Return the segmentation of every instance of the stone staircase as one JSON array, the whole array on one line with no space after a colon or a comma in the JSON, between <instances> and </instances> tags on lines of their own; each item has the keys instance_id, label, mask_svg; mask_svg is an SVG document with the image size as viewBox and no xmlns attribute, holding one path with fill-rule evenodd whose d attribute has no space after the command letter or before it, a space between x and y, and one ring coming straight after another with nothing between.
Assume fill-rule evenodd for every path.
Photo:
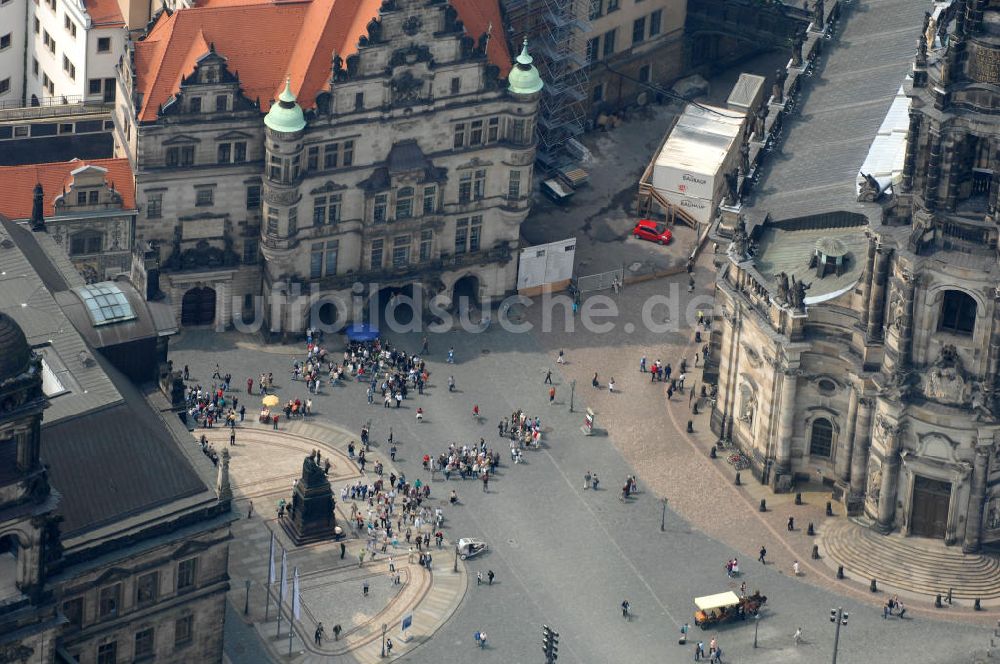
<instances>
[{"instance_id":1,"label":"stone staircase","mask_svg":"<svg viewBox=\"0 0 1000 664\"><path fill-rule=\"evenodd\" d=\"M883 536L852 520L846 519L827 520L819 534L819 545L828 562L835 566L842 565L849 576L864 580L876 579L878 583L920 594L934 596L938 594L946 595L950 587L956 599L977 599L987 600L1000 598L1000 559L991 555L967 555L962 553L960 546L945 546L942 541L903 536L897 533Z\"/></svg>"}]
</instances>

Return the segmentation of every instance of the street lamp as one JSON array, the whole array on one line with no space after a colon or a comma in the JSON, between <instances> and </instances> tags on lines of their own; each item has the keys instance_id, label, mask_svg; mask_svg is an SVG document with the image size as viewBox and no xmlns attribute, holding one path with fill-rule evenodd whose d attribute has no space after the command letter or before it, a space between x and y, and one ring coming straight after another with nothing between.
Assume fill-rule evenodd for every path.
<instances>
[{"instance_id":1,"label":"street lamp","mask_svg":"<svg viewBox=\"0 0 1000 664\"><path fill-rule=\"evenodd\" d=\"M382 658L386 657L386 636L388 625L383 623L381 628L382 630L382 639L381 656Z\"/></svg>"},{"instance_id":2,"label":"street lamp","mask_svg":"<svg viewBox=\"0 0 1000 664\"><path fill-rule=\"evenodd\" d=\"M574 412L574 401L575 389L576 379L572 379L570 384L571 390L570 403L569 408L569 412Z\"/></svg>"},{"instance_id":3,"label":"street lamp","mask_svg":"<svg viewBox=\"0 0 1000 664\"><path fill-rule=\"evenodd\" d=\"M246 578L245 582L246 596L245 602L244 615L248 615L249 609L249 594L251 586L251 580Z\"/></svg>"},{"instance_id":4,"label":"street lamp","mask_svg":"<svg viewBox=\"0 0 1000 664\"><path fill-rule=\"evenodd\" d=\"M755 626L753 647L756 648L758 647L758 630L760 614L758 613L754 615L754 622Z\"/></svg>"},{"instance_id":5,"label":"street lamp","mask_svg":"<svg viewBox=\"0 0 1000 664\"><path fill-rule=\"evenodd\" d=\"M665 532L665 515L667 507L668 502L668 498L664 497L662 500L661 528L661 532Z\"/></svg>"},{"instance_id":6,"label":"street lamp","mask_svg":"<svg viewBox=\"0 0 1000 664\"><path fill-rule=\"evenodd\" d=\"M459 555L458 544L456 543L454 551L455 556L454 557L454 561L453 572L456 573L458 572L458 563Z\"/></svg>"},{"instance_id":7,"label":"street lamp","mask_svg":"<svg viewBox=\"0 0 1000 664\"><path fill-rule=\"evenodd\" d=\"M832 664L836 664L839 645L839 637L841 626L846 626L848 623L849 614L840 607L836 609L830 609L830 621L835 624L835 636L832 661Z\"/></svg>"}]
</instances>

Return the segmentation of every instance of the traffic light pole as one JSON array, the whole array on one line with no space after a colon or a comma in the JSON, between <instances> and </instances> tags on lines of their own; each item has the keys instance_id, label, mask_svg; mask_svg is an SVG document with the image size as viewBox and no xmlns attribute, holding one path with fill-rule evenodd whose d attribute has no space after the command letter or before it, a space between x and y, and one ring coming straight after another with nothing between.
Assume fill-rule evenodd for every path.
<instances>
[{"instance_id":1,"label":"traffic light pole","mask_svg":"<svg viewBox=\"0 0 1000 664\"><path fill-rule=\"evenodd\" d=\"M836 609L831 609L831 622L835 622L835 635L832 660L832 664L836 664L838 654L840 630L842 625L846 626L848 621L849 616L840 606Z\"/></svg>"},{"instance_id":2,"label":"traffic light pole","mask_svg":"<svg viewBox=\"0 0 1000 664\"><path fill-rule=\"evenodd\" d=\"M555 664L557 659L558 643L559 634L546 625L543 625L542 629L543 633L543 652L546 657L546 664Z\"/></svg>"}]
</instances>

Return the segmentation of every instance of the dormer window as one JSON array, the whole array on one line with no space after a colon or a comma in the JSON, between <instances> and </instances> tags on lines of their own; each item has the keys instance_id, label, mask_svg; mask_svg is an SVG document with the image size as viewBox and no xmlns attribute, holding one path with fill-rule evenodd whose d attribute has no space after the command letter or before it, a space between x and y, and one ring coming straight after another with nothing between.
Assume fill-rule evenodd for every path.
<instances>
[{"instance_id":1,"label":"dormer window","mask_svg":"<svg viewBox=\"0 0 1000 664\"><path fill-rule=\"evenodd\" d=\"M77 191L77 205L88 205L86 204L94 205L99 203L99 190L93 190L89 191Z\"/></svg>"},{"instance_id":2,"label":"dormer window","mask_svg":"<svg viewBox=\"0 0 1000 664\"><path fill-rule=\"evenodd\" d=\"M192 97L189 106L190 112L195 113L200 113L202 109L202 101L201 97Z\"/></svg>"},{"instance_id":3,"label":"dormer window","mask_svg":"<svg viewBox=\"0 0 1000 664\"><path fill-rule=\"evenodd\" d=\"M228 110L229 103L229 99L228 95L218 95L215 99L215 110L218 112L223 112Z\"/></svg>"}]
</instances>

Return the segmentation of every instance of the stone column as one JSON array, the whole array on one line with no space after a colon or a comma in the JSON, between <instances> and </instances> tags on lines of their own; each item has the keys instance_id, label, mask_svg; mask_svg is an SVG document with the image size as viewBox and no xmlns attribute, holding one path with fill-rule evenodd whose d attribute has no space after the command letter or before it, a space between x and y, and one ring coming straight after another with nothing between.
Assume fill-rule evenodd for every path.
<instances>
[{"instance_id":1,"label":"stone column","mask_svg":"<svg viewBox=\"0 0 1000 664\"><path fill-rule=\"evenodd\" d=\"M911 110L909 116L909 124L906 145L902 189L905 192L911 192L915 173L917 160L918 140L921 122L921 113Z\"/></svg>"},{"instance_id":2,"label":"stone column","mask_svg":"<svg viewBox=\"0 0 1000 664\"><path fill-rule=\"evenodd\" d=\"M892 250L887 247L878 247L875 257L872 285L870 291L868 301L868 322L866 332L866 339L869 343L883 340L883 333L886 286Z\"/></svg>"},{"instance_id":3,"label":"stone column","mask_svg":"<svg viewBox=\"0 0 1000 664\"><path fill-rule=\"evenodd\" d=\"M986 389L996 392L997 387L998 377L1000 374L1000 288L994 293L992 322L987 361L987 368Z\"/></svg>"},{"instance_id":4,"label":"stone column","mask_svg":"<svg viewBox=\"0 0 1000 664\"><path fill-rule=\"evenodd\" d=\"M963 553L974 553L979 550L981 542L981 531L986 487L987 473L989 461L989 449L985 447L977 447L974 463L971 488L968 506L965 535L963 545Z\"/></svg>"},{"instance_id":5,"label":"stone column","mask_svg":"<svg viewBox=\"0 0 1000 664\"><path fill-rule=\"evenodd\" d=\"M857 514L863 509L864 499L866 491L867 473L872 432L871 428L874 405L874 399L859 396L853 449L851 454L850 483L850 490L848 496L847 505L849 514Z\"/></svg>"},{"instance_id":6,"label":"stone column","mask_svg":"<svg viewBox=\"0 0 1000 664\"><path fill-rule=\"evenodd\" d=\"M780 411L780 416L778 434L778 444L775 455L775 474L771 477L775 477L780 473L786 474L791 472L791 454L792 438L794 430L795 398L798 373L798 369L786 369L783 373L779 405Z\"/></svg>"},{"instance_id":7,"label":"stone column","mask_svg":"<svg viewBox=\"0 0 1000 664\"><path fill-rule=\"evenodd\" d=\"M863 301L866 305L870 301L873 284L874 270L874 261L876 253L876 239L870 235L868 237L868 247L865 270L863 277L863 282L864 286L863 291L864 297ZM860 326L863 331L867 331L869 316L869 310L867 306L862 306Z\"/></svg>"},{"instance_id":8,"label":"stone column","mask_svg":"<svg viewBox=\"0 0 1000 664\"><path fill-rule=\"evenodd\" d=\"M901 276L903 288L902 292L903 302L902 318L899 329L899 368L908 368L911 364L913 333L913 317L915 290L918 280L916 276L908 272L903 272Z\"/></svg>"},{"instance_id":9,"label":"stone column","mask_svg":"<svg viewBox=\"0 0 1000 664\"><path fill-rule=\"evenodd\" d=\"M729 313L724 309L723 313L724 327L723 341L720 352L719 382L715 408L713 409L712 420L713 425L717 427L720 439L731 437L733 424L733 411L737 386L734 379L738 353L737 349L740 324L736 311Z\"/></svg>"},{"instance_id":10,"label":"stone column","mask_svg":"<svg viewBox=\"0 0 1000 664\"><path fill-rule=\"evenodd\" d=\"M856 421L859 401L857 390L852 386L850 388L849 402L843 437L838 442L835 463L835 475L838 481L845 485L849 482L851 471L852 453L856 429Z\"/></svg>"},{"instance_id":11,"label":"stone column","mask_svg":"<svg viewBox=\"0 0 1000 664\"><path fill-rule=\"evenodd\" d=\"M901 462L899 453L900 433L898 426L880 418L879 425L886 437L885 445L886 449L885 456L881 465L882 479L879 496L877 521L874 527L879 533L888 534L893 528L899 470Z\"/></svg>"},{"instance_id":12,"label":"stone column","mask_svg":"<svg viewBox=\"0 0 1000 664\"><path fill-rule=\"evenodd\" d=\"M230 454L227 447L224 447L221 452L217 472L216 490L218 499L221 502L229 501L233 497L231 486L229 473L230 459Z\"/></svg>"},{"instance_id":13,"label":"stone column","mask_svg":"<svg viewBox=\"0 0 1000 664\"><path fill-rule=\"evenodd\" d=\"M930 139L929 154L924 190L924 197L925 207L928 211L932 211L936 208L938 197L937 191L940 180L942 156L942 142L940 134L932 127Z\"/></svg>"},{"instance_id":14,"label":"stone column","mask_svg":"<svg viewBox=\"0 0 1000 664\"><path fill-rule=\"evenodd\" d=\"M957 205L957 201L959 178L959 169L957 149L959 146L964 145L964 142L953 136L949 136L945 143L944 152L948 160L944 167L946 197L945 206L947 210L954 211Z\"/></svg>"}]
</instances>

